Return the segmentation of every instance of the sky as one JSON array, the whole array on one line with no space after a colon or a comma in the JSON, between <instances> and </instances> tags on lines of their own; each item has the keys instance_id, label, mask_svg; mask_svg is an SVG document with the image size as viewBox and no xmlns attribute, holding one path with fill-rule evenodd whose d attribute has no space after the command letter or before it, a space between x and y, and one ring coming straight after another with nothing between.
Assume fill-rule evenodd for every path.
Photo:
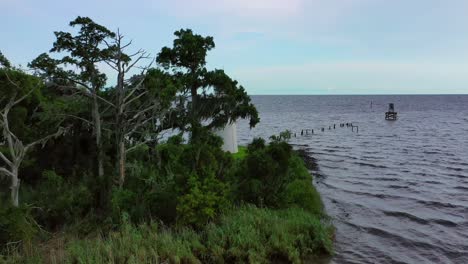
<instances>
[{"instance_id":1,"label":"sky","mask_svg":"<svg viewBox=\"0 0 468 264\"><path fill-rule=\"evenodd\" d=\"M78 1L26 0L0 0L0 49L13 63L25 66L41 53L50 50L54 41L53 31L69 31L68 22L78 16L87 16L112 30L119 30L132 42L135 49L142 48L155 55L165 46L172 46L173 32L182 28L190 28L196 33L215 37L216 48L210 52L207 59L209 69L223 69L245 87L249 94L468 94L468 0L131 0L82 0Z\"/></svg>"}]
</instances>

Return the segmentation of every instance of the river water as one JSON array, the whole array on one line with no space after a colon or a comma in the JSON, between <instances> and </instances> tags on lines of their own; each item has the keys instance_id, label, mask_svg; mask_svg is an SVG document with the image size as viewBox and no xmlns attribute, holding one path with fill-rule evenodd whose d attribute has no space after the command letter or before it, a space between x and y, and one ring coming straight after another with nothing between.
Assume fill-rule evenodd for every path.
<instances>
[{"instance_id":1,"label":"river water","mask_svg":"<svg viewBox=\"0 0 468 264\"><path fill-rule=\"evenodd\" d=\"M261 123L250 131L245 121L238 124L238 136L241 144L246 144L255 136L267 137L288 129L296 133L297 137L291 139L291 143L307 150L318 161L318 170L314 172L314 184L322 195L327 211L336 227L336 253L331 263L468 263L468 95L403 95L387 96L252 96L253 101L260 113ZM389 103L394 103L399 116L398 121L385 121L384 115ZM358 133L349 127L340 127L339 123L352 123L360 128ZM314 129L314 135L300 135L301 129Z\"/></svg>"}]
</instances>

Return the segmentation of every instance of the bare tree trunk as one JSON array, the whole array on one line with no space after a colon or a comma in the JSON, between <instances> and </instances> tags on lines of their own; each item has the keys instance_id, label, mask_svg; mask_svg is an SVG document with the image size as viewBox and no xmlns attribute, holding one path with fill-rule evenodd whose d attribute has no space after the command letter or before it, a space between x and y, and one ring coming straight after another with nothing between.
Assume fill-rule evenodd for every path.
<instances>
[{"instance_id":1,"label":"bare tree trunk","mask_svg":"<svg viewBox=\"0 0 468 264\"><path fill-rule=\"evenodd\" d=\"M99 107L97 97L95 93L93 96L93 117L95 133L96 140L97 156L98 175L99 179L103 180L104 176L104 164L103 166L104 161L103 160L104 158L102 146L102 134L101 121L101 117L99 111Z\"/></svg>"},{"instance_id":2,"label":"bare tree trunk","mask_svg":"<svg viewBox=\"0 0 468 264\"><path fill-rule=\"evenodd\" d=\"M125 154L126 148L125 150L124 119L124 105L125 101L124 80L124 68L119 61L118 67L117 92L117 101L116 108L117 106L116 125L116 135L117 155L118 157L116 167L117 165L119 187L122 188L125 181L126 158ZM120 48L120 41L119 43L119 50Z\"/></svg>"},{"instance_id":3,"label":"bare tree trunk","mask_svg":"<svg viewBox=\"0 0 468 264\"><path fill-rule=\"evenodd\" d=\"M125 173L126 159L125 146L124 141L120 141L122 142L119 142L119 187L122 188L125 181Z\"/></svg>"},{"instance_id":4,"label":"bare tree trunk","mask_svg":"<svg viewBox=\"0 0 468 264\"><path fill-rule=\"evenodd\" d=\"M12 174L11 185L11 197L13 206L18 207L19 205L19 196L20 180L18 177L18 168L16 164L12 166L12 171L11 169Z\"/></svg>"}]
</instances>

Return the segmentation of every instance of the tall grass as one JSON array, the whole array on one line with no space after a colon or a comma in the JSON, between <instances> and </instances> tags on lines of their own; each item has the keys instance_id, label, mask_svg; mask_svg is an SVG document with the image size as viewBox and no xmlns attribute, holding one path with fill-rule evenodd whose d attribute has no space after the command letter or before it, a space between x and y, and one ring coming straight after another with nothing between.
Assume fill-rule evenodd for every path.
<instances>
[{"instance_id":1,"label":"tall grass","mask_svg":"<svg viewBox=\"0 0 468 264\"><path fill-rule=\"evenodd\" d=\"M210 223L202 229L197 231L186 228L167 228L157 224L133 226L126 220L119 230L110 233L106 236L100 235L84 239L72 238L68 241L60 244L61 249L44 245L38 248L34 254L21 255L15 254L6 259L10 263L164 263L268 263L279 260L283 262L298 263L305 257L313 255L332 254L332 236L333 230L330 224L316 215L297 208L278 210L259 208L252 206L244 206L223 215L217 223Z\"/></svg>"}]
</instances>

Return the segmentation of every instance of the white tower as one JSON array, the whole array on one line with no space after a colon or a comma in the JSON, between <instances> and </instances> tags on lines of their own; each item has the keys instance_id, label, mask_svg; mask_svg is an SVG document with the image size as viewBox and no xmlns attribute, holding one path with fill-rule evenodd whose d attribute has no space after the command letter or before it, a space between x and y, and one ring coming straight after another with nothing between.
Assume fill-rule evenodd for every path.
<instances>
[{"instance_id":1,"label":"white tower","mask_svg":"<svg viewBox=\"0 0 468 264\"><path fill-rule=\"evenodd\" d=\"M237 131L237 127L235 122L231 123L229 123L222 129L216 130L216 134L222 138L224 142L222 148L224 151L228 151L232 153L236 153L238 152Z\"/></svg>"}]
</instances>

